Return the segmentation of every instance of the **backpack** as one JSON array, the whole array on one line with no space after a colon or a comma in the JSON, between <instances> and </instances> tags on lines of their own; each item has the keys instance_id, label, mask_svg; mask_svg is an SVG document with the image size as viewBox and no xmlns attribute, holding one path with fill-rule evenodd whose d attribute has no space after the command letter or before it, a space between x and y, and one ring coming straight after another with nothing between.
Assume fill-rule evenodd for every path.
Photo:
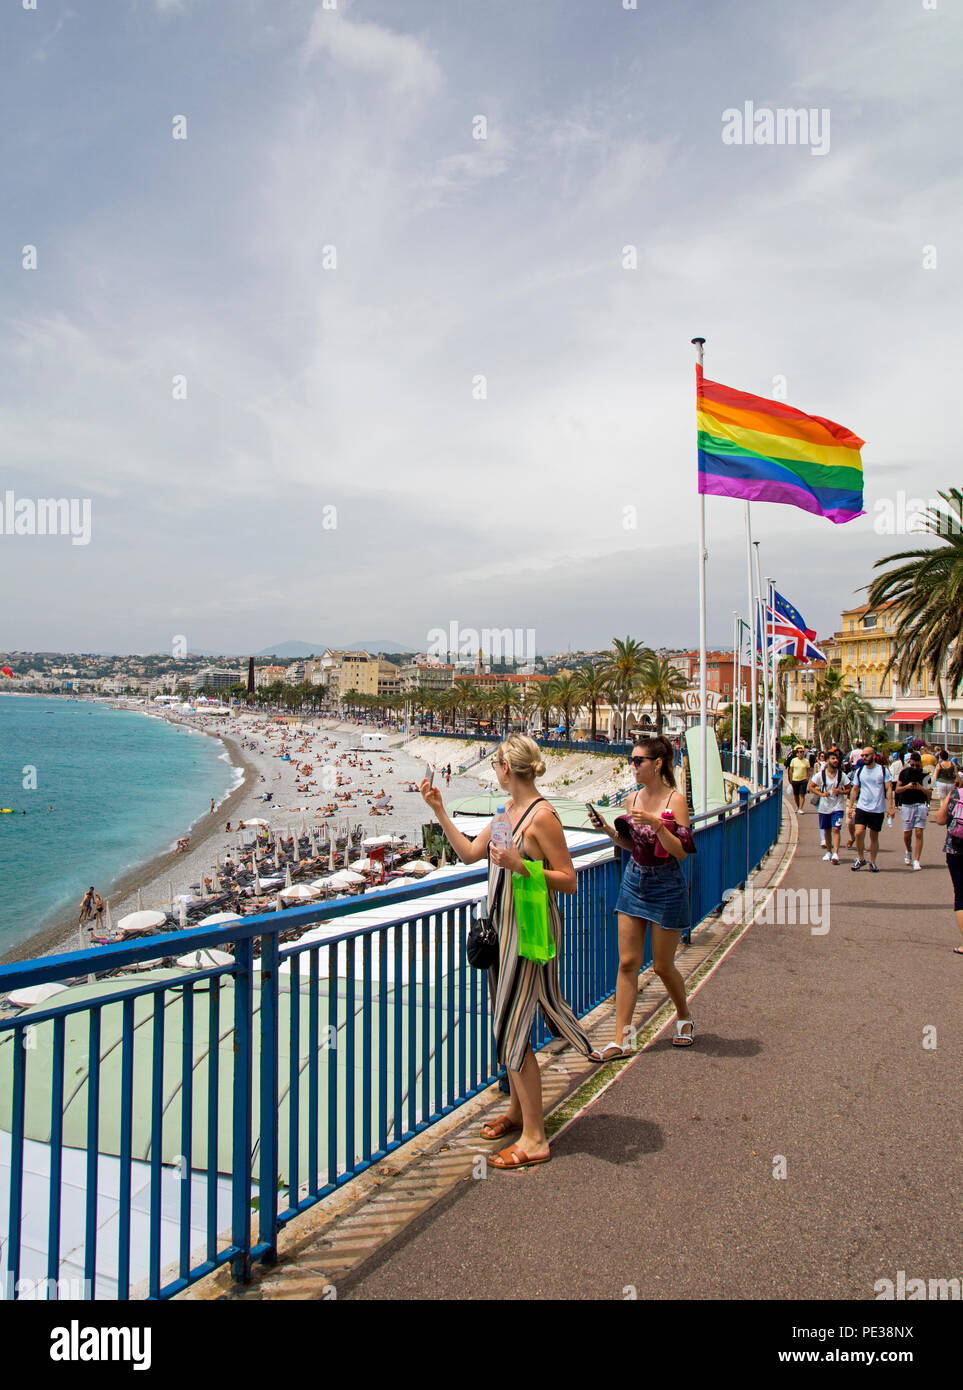
<instances>
[{"instance_id":1,"label":"backpack","mask_svg":"<svg viewBox=\"0 0 963 1390\"><path fill-rule=\"evenodd\" d=\"M950 813L950 819L948 823L946 842L944 846L944 853L963 853L963 800L958 789L955 789L955 800L951 798L948 809Z\"/></svg>"}]
</instances>

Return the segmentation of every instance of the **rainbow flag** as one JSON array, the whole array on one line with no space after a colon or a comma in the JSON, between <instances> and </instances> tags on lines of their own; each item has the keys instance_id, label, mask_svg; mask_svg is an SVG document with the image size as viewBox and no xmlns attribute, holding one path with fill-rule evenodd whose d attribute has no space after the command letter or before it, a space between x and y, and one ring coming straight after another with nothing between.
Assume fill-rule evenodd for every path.
<instances>
[{"instance_id":1,"label":"rainbow flag","mask_svg":"<svg viewBox=\"0 0 963 1390\"><path fill-rule=\"evenodd\" d=\"M781 402L748 394L703 378L702 368L697 365L698 491L702 494L789 504L841 524L863 514L863 479L860 449L864 442L849 430L825 418L808 415Z\"/></svg>"}]
</instances>

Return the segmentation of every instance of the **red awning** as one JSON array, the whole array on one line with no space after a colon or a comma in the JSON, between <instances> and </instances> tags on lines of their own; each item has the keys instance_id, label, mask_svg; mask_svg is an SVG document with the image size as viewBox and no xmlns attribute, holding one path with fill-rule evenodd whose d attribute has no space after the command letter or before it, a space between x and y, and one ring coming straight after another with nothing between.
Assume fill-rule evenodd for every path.
<instances>
[{"instance_id":1,"label":"red awning","mask_svg":"<svg viewBox=\"0 0 963 1390\"><path fill-rule=\"evenodd\" d=\"M886 722L917 724L922 723L934 717L936 712L934 711L926 711L922 712L908 712L898 713L888 716Z\"/></svg>"}]
</instances>

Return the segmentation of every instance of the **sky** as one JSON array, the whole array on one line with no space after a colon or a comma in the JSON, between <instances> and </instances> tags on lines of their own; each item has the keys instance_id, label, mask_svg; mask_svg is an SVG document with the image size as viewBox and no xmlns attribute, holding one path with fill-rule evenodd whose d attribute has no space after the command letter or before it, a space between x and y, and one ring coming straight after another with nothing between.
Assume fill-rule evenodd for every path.
<instances>
[{"instance_id":1,"label":"sky","mask_svg":"<svg viewBox=\"0 0 963 1390\"><path fill-rule=\"evenodd\" d=\"M5 193L0 208L0 499L89 499L89 534L0 534L1 650L170 651L172 646L251 653L292 639L331 644L382 637L424 651L432 629L521 628L538 652L599 648L626 634L656 647L698 642L698 526L692 337L704 336L706 376L840 422L864 439L865 515L841 527L788 506L753 505L761 566L822 637L831 634L882 556L919 545L919 537L884 533L891 510L960 482L949 417L958 394L960 11L947 0L786 3L541 0L43 0L0 10L0 152ZM707 498L708 643L731 646L734 609L747 609L744 510L739 501ZM723 131L746 105L820 111L821 144L726 144Z\"/></svg>"}]
</instances>

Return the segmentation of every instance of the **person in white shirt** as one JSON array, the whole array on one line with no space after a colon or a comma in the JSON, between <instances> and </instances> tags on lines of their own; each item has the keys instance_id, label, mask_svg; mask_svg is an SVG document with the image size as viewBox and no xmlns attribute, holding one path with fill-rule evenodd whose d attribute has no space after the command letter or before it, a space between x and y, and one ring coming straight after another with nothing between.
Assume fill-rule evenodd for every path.
<instances>
[{"instance_id":1,"label":"person in white shirt","mask_svg":"<svg viewBox=\"0 0 963 1390\"><path fill-rule=\"evenodd\" d=\"M895 813L893 782L891 771L878 764L874 747L866 746L862 751L862 766L854 773L849 802L851 810L855 807L855 836L857 857L852 866L853 871L861 870L868 863L863 852L867 828L869 833L868 865L871 872L878 872L877 857L880 830L886 813L892 818Z\"/></svg>"},{"instance_id":2,"label":"person in white shirt","mask_svg":"<svg viewBox=\"0 0 963 1390\"><path fill-rule=\"evenodd\" d=\"M828 752L825 764L816 770L809 786L810 793L819 794L818 816L821 835L825 835L826 852L822 858L837 866L839 862L840 829L845 811L845 792L850 786L850 780L840 769L838 749Z\"/></svg>"}]
</instances>

